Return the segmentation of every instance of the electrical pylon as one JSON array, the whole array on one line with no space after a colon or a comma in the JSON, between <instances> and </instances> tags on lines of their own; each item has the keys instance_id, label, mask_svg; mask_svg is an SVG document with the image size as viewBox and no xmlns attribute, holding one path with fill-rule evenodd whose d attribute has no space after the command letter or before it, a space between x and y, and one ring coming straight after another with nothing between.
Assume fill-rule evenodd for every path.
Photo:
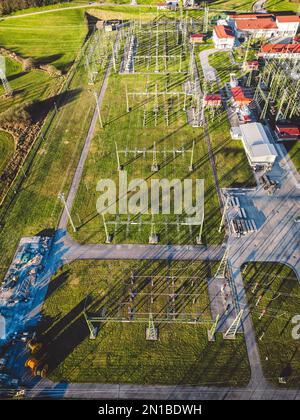
<instances>
[{"instance_id":1,"label":"electrical pylon","mask_svg":"<svg viewBox=\"0 0 300 420\"><path fill-rule=\"evenodd\" d=\"M149 323L147 328L146 329L146 340L152 341L156 341L158 338L158 330L155 326L154 324L153 317L152 313L150 311L149 316Z\"/></svg>"},{"instance_id":2,"label":"electrical pylon","mask_svg":"<svg viewBox=\"0 0 300 420\"><path fill-rule=\"evenodd\" d=\"M221 315L217 314L216 318L211 328L207 331L208 333L208 340L210 341L214 341L215 339L215 337L214 336L217 329L218 323L220 316Z\"/></svg>"},{"instance_id":3,"label":"electrical pylon","mask_svg":"<svg viewBox=\"0 0 300 420\"><path fill-rule=\"evenodd\" d=\"M240 310L236 317L226 332L224 333L223 338L226 339L235 339L237 331L239 327L243 314L244 310Z\"/></svg>"},{"instance_id":4,"label":"electrical pylon","mask_svg":"<svg viewBox=\"0 0 300 420\"><path fill-rule=\"evenodd\" d=\"M219 265L219 266L215 275L215 278L225 278L226 273L228 265L228 264L229 246L227 244L227 247Z\"/></svg>"}]
</instances>

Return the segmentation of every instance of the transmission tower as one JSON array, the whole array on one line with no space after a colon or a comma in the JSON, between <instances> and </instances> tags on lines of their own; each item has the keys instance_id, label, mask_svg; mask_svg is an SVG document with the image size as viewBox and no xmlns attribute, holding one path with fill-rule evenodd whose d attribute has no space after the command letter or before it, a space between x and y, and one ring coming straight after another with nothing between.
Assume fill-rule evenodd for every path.
<instances>
[{"instance_id":1,"label":"transmission tower","mask_svg":"<svg viewBox=\"0 0 300 420\"><path fill-rule=\"evenodd\" d=\"M146 340L152 341L156 341L158 338L158 328L156 328L154 324L153 317L152 313L150 311L149 316L149 323L147 328L146 329Z\"/></svg>"},{"instance_id":2,"label":"transmission tower","mask_svg":"<svg viewBox=\"0 0 300 420\"><path fill-rule=\"evenodd\" d=\"M236 317L226 332L224 333L223 338L226 339L235 339L239 326L240 325L244 310L240 310Z\"/></svg>"},{"instance_id":3,"label":"transmission tower","mask_svg":"<svg viewBox=\"0 0 300 420\"><path fill-rule=\"evenodd\" d=\"M219 266L215 275L215 278L223 278L223 280L226 276L226 273L228 265L229 248L228 244L227 247L219 265Z\"/></svg>"},{"instance_id":4,"label":"transmission tower","mask_svg":"<svg viewBox=\"0 0 300 420\"><path fill-rule=\"evenodd\" d=\"M209 8L208 3L205 3L204 9L203 26L203 32L206 33L207 33L208 29L209 11Z\"/></svg>"},{"instance_id":5,"label":"transmission tower","mask_svg":"<svg viewBox=\"0 0 300 420\"><path fill-rule=\"evenodd\" d=\"M0 56L0 77L5 93L6 96L12 96L13 92L13 91L8 81L6 76L5 65L5 58L2 56Z\"/></svg>"},{"instance_id":6,"label":"transmission tower","mask_svg":"<svg viewBox=\"0 0 300 420\"><path fill-rule=\"evenodd\" d=\"M98 328L94 326L90 319L88 317L86 313L87 312L84 312L84 316L88 327L90 332L90 339L94 340L95 339L97 334Z\"/></svg>"},{"instance_id":7,"label":"transmission tower","mask_svg":"<svg viewBox=\"0 0 300 420\"><path fill-rule=\"evenodd\" d=\"M208 333L208 340L210 341L214 341L215 339L215 337L214 336L217 329L218 324L220 316L221 315L217 314L216 318L211 328L207 331Z\"/></svg>"},{"instance_id":8,"label":"transmission tower","mask_svg":"<svg viewBox=\"0 0 300 420\"><path fill-rule=\"evenodd\" d=\"M227 194L224 207L222 216L218 232L220 233L224 224L226 215L229 205L230 200L230 196L228 195Z\"/></svg>"},{"instance_id":9,"label":"transmission tower","mask_svg":"<svg viewBox=\"0 0 300 420\"><path fill-rule=\"evenodd\" d=\"M153 148L153 160L152 162L151 171L156 172L160 171L159 170L159 166L157 160L156 144L154 141Z\"/></svg>"},{"instance_id":10,"label":"transmission tower","mask_svg":"<svg viewBox=\"0 0 300 420\"><path fill-rule=\"evenodd\" d=\"M157 233L156 234L156 229L154 217L154 214L152 214L151 225L151 230L149 238L149 244L157 244L159 239Z\"/></svg>"}]
</instances>

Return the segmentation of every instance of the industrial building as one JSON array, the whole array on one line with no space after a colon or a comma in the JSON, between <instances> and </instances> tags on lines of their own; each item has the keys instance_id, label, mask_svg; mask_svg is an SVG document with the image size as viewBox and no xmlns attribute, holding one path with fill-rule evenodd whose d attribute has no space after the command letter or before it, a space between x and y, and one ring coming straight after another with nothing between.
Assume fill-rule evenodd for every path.
<instances>
[{"instance_id":1,"label":"industrial building","mask_svg":"<svg viewBox=\"0 0 300 420\"><path fill-rule=\"evenodd\" d=\"M277 58L296 59L300 59L300 44L266 44L261 47L260 53L259 51L258 55L259 57L268 58Z\"/></svg>"},{"instance_id":2,"label":"industrial building","mask_svg":"<svg viewBox=\"0 0 300 420\"><path fill-rule=\"evenodd\" d=\"M190 43L192 44L196 44L203 43L204 40L206 36L207 35L203 34L199 33L201 34L191 34L190 37Z\"/></svg>"},{"instance_id":3,"label":"industrial building","mask_svg":"<svg viewBox=\"0 0 300 420\"><path fill-rule=\"evenodd\" d=\"M300 138L300 131L299 127L293 124L283 124L277 123L275 127L275 132L278 140L282 141L293 140L299 140Z\"/></svg>"},{"instance_id":4,"label":"industrial building","mask_svg":"<svg viewBox=\"0 0 300 420\"><path fill-rule=\"evenodd\" d=\"M300 19L298 15L279 15L264 13L260 13L258 14L232 14L227 17L228 23L234 31L238 38L246 38L250 36L253 37L258 38L265 37L263 38L282 37L286 36L291 37L296 36L299 27Z\"/></svg>"},{"instance_id":5,"label":"industrial building","mask_svg":"<svg viewBox=\"0 0 300 420\"><path fill-rule=\"evenodd\" d=\"M215 48L222 49L232 49L234 45L235 41L235 36L233 30L228 26L220 25L218 25L214 27L213 32L213 41Z\"/></svg>"},{"instance_id":6,"label":"industrial building","mask_svg":"<svg viewBox=\"0 0 300 420\"><path fill-rule=\"evenodd\" d=\"M262 124L256 122L245 124L240 126L242 142L249 162L252 167L265 166L272 167L277 157L278 156L274 145L270 141L266 132Z\"/></svg>"},{"instance_id":7,"label":"industrial building","mask_svg":"<svg viewBox=\"0 0 300 420\"><path fill-rule=\"evenodd\" d=\"M204 105L210 107L220 107L222 104L222 99L220 94L208 94L210 95L205 95L204 100Z\"/></svg>"}]
</instances>

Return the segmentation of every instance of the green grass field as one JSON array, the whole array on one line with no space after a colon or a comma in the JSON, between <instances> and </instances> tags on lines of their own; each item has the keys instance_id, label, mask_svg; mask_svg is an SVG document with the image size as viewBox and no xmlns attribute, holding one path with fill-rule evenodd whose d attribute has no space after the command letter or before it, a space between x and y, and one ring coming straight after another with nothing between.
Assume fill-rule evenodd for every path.
<instances>
[{"instance_id":1,"label":"green grass field","mask_svg":"<svg viewBox=\"0 0 300 420\"><path fill-rule=\"evenodd\" d=\"M239 76L240 68L239 66L232 63L230 59L229 54L228 52L224 52L220 51L222 52L217 52L209 56L209 61L210 65L216 69L218 77L222 87L225 83L230 81L230 73L235 73L237 77Z\"/></svg>"},{"instance_id":2,"label":"green grass field","mask_svg":"<svg viewBox=\"0 0 300 420\"><path fill-rule=\"evenodd\" d=\"M300 339L297 340L292 337L292 330L295 326L292 321L292 317L299 314L299 310L300 288L299 283L292 269L282 264L274 263L249 263L244 274L244 280L249 304L252 309L252 315L264 373L268 381L279 386L278 376L287 376L287 384L282 386L298 388L300 384ZM262 317L262 311L266 311Z\"/></svg>"},{"instance_id":3,"label":"green grass field","mask_svg":"<svg viewBox=\"0 0 300 420\"><path fill-rule=\"evenodd\" d=\"M57 91L57 85L61 83L59 80L51 77L45 72L38 70L32 70L28 72L23 72L22 67L19 63L13 60L6 58L6 74L10 85L14 92L13 96L8 98L3 96L0 99L0 113L5 111L13 106L19 106L37 101L41 102L55 95ZM0 89L0 96L5 93L1 84Z\"/></svg>"},{"instance_id":4,"label":"green grass field","mask_svg":"<svg viewBox=\"0 0 300 420\"><path fill-rule=\"evenodd\" d=\"M87 31L86 21L84 15L84 8L77 10L68 10L56 13L55 12L32 16L23 17L22 19L15 19L5 20L0 22L0 44L7 48L12 50L24 57L31 57L35 59L40 63L50 63L62 70L67 70L82 44Z\"/></svg>"},{"instance_id":5,"label":"green grass field","mask_svg":"<svg viewBox=\"0 0 300 420\"><path fill-rule=\"evenodd\" d=\"M13 154L15 149L14 140L12 136L8 133L3 131L0 131L0 174L1 174L7 163Z\"/></svg>"},{"instance_id":6,"label":"green grass field","mask_svg":"<svg viewBox=\"0 0 300 420\"><path fill-rule=\"evenodd\" d=\"M207 119L209 123L209 128L210 136L214 152L217 170L220 182L220 186L223 188L228 187L245 187L249 188L254 187L256 183L241 141L232 140L230 133L230 128L226 111L223 111L222 113L212 119L208 114Z\"/></svg>"},{"instance_id":7,"label":"green grass field","mask_svg":"<svg viewBox=\"0 0 300 420\"><path fill-rule=\"evenodd\" d=\"M239 335L235 341L225 341L218 335L215 342L207 342L207 326L211 325L209 304L206 279L215 268L201 262L186 262L146 261L142 262L122 261L86 261L73 263L62 268L52 279L43 308L43 315L39 330L47 351L45 355L49 365L49 376L52 381L115 383L170 384L233 385L245 385L249 379L249 367L243 336ZM89 340L89 331L83 316L84 306L89 315L101 313L112 316L118 313L118 302L124 302L128 300L124 283L129 284L133 270L135 277L135 285L140 294L135 296L132 305L138 318L141 312L146 319L150 309L144 294L150 286L149 276L152 275L154 287L159 293L164 293L165 275L173 275L176 293L180 292L199 294L194 305L188 297L184 300L177 296L176 312L181 313L192 310L197 311L204 324L179 324L159 322L159 341L145 341L145 328L148 323L121 323L111 322L101 325L96 340ZM164 313L168 298L155 295L152 307L154 321ZM191 285L191 278L196 278L197 282ZM126 317L128 303L123 310Z\"/></svg>"},{"instance_id":8,"label":"green grass field","mask_svg":"<svg viewBox=\"0 0 300 420\"><path fill-rule=\"evenodd\" d=\"M9 207L4 207L6 211L0 235L1 270L3 274L15 251L16 246L21 237L27 235L33 235L45 229L55 228L61 208L57 198L58 192L68 187L78 160L79 154L91 116L94 105L94 100L88 89L86 72L82 61L79 65L71 81L68 92L62 98L57 96L57 101L62 103L61 107L51 126L50 131L39 148L25 180ZM37 16L18 20L18 22L0 22L0 28L1 40L5 47L14 48L19 53L26 55L31 55L30 42L35 46L35 56L41 59L46 56L55 56L54 63L67 68L78 52L87 32L87 27L83 12L73 11L61 12L58 19L53 13L47 14L41 24L36 28L38 23ZM23 74L19 65L8 59L9 82L19 92L11 99L1 99L0 106L3 111L14 101L24 101L41 100L53 95L52 88L57 81L41 71L33 71ZM66 31L55 39L55 34L63 23ZM97 88L101 80L101 74L95 87ZM83 117L81 107L86 110ZM28 27L28 37L24 36L27 32Z\"/></svg>"},{"instance_id":9,"label":"green grass field","mask_svg":"<svg viewBox=\"0 0 300 420\"><path fill-rule=\"evenodd\" d=\"M265 8L266 7L268 11L288 11L299 12L300 10L300 5L299 1L295 1L275 0L267 0L266 4Z\"/></svg>"},{"instance_id":10,"label":"green grass field","mask_svg":"<svg viewBox=\"0 0 300 420\"><path fill-rule=\"evenodd\" d=\"M89 91L87 83L87 77L83 62L80 62L67 92L63 98L60 108L51 125L50 130L43 141L37 152L32 165L21 187L7 211L4 220L4 225L0 234L0 243L1 267L4 272L12 257L19 239L23 236L36 234L47 229L55 229L62 206L57 198L57 194L68 189L79 158L80 151L89 125L94 106L94 99ZM101 74L95 86L98 88L101 78ZM85 115L82 114L82 109L85 109Z\"/></svg>"}]
</instances>

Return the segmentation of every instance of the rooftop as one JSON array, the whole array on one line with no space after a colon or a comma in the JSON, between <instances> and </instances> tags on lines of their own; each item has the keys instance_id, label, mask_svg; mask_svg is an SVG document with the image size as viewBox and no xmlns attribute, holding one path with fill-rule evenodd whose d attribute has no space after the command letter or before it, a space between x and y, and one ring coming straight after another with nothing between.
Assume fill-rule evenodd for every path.
<instances>
[{"instance_id":1,"label":"rooftop","mask_svg":"<svg viewBox=\"0 0 300 420\"><path fill-rule=\"evenodd\" d=\"M277 21L282 23L287 22L287 23L292 22L296 22L300 23L300 17L296 15L289 15L285 16L276 16L276 19Z\"/></svg>"},{"instance_id":2,"label":"rooftop","mask_svg":"<svg viewBox=\"0 0 300 420\"><path fill-rule=\"evenodd\" d=\"M261 52L264 53L294 53L299 54L300 52L300 44L266 44L261 47Z\"/></svg>"},{"instance_id":3,"label":"rooftop","mask_svg":"<svg viewBox=\"0 0 300 420\"><path fill-rule=\"evenodd\" d=\"M231 93L233 98L235 102L242 102L246 104L250 104L251 103L253 98L248 94L246 93L242 87L238 86L236 87L231 88Z\"/></svg>"},{"instance_id":4,"label":"rooftop","mask_svg":"<svg viewBox=\"0 0 300 420\"><path fill-rule=\"evenodd\" d=\"M265 130L261 123L249 123L240 126L243 144L246 152L251 162L255 164L264 163L273 163L278 155L274 146L269 140Z\"/></svg>"},{"instance_id":5,"label":"rooftop","mask_svg":"<svg viewBox=\"0 0 300 420\"><path fill-rule=\"evenodd\" d=\"M257 19L262 18L271 17L275 16L273 14L261 13L254 14L248 13L250 14L235 14L229 15L230 18L235 20L244 19Z\"/></svg>"},{"instance_id":6,"label":"rooftop","mask_svg":"<svg viewBox=\"0 0 300 420\"><path fill-rule=\"evenodd\" d=\"M214 31L215 31L217 37L220 38L235 38L233 31L229 26L222 25L218 25L214 27Z\"/></svg>"},{"instance_id":7,"label":"rooftop","mask_svg":"<svg viewBox=\"0 0 300 420\"><path fill-rule=\"evenodd\" d=\"M257 30L261 29L265 30L272 29L277 29L277 25L272 18L265 18L263 19L248 19L238 20L236 21L236 25L237 29L241 30L252 29Z\"/></svg>"}]
</instances>

